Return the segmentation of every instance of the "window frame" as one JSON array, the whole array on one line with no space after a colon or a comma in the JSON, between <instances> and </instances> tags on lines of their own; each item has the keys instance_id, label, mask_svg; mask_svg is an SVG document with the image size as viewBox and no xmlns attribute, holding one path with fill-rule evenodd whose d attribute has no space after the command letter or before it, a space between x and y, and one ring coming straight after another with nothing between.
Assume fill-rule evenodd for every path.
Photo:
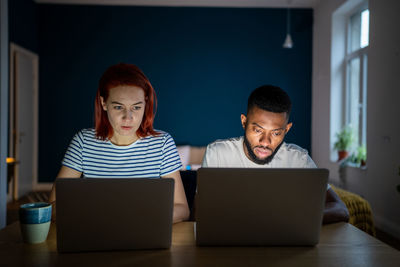
<instances>
[{"instance_id":1,"label":"window frame","mask_svg":"<svg viewBox=\"0 0 400 267\"><path fill-rule=\"evenodd\" d=\"M353 59L359 58L360 62L359 81L359 101L358 106L359 110L358 115L358 127L357 131L358 135L357 137L358 143L354 143L355 148L359 146L366 146L367 116L367 78L368 50L369 44L366 46L351 52L351 17L356 14L361 13L368 8L368 2L366 1L348 12L346 16L345 48L345 53L343 61L343 76L344 78L343 101L345 109L342 115L342 120L345 126L351 124L351 118L350 79L350 65Z\"/></svg>"}]
</instances>

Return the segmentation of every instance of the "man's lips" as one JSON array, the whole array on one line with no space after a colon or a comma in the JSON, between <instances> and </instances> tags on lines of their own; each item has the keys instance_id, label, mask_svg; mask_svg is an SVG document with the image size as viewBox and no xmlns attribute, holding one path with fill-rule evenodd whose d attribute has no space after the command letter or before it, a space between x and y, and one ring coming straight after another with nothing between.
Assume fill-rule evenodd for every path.
<instances>
[{"instance_id":1,"label":"man's lips","mask_svg":"<svg viewBox=\"0 0 400 267\"><path fill-rule=\"evenodd\" d=\"M260 158L264 158L270 156L272 154L272 150L269 148L259 147L255 147L254 151L256 155L260 157Z\"/></svg>"}]
</instances>

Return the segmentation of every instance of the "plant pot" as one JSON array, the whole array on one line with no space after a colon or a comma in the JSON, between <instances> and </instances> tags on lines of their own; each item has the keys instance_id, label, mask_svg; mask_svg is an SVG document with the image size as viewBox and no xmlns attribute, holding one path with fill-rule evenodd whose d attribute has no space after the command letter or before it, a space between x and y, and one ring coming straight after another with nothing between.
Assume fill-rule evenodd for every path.
<instances>
[{"instance_id":1,"label":"plant pot","mask_svg":"<svg viewBox=\"0 0 400 267\"><path fill-rule=\"evenodd\" d=\"M348 157L348 151L338 151L338 161L339 161Z\"/></svg>"}]
</instances>

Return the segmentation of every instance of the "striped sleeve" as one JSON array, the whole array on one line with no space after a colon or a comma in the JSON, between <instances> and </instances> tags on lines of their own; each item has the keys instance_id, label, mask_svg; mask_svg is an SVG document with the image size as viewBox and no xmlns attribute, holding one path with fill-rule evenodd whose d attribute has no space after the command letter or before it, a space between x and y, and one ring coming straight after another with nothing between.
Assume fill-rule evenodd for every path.
<instances>
[{"instance_id":1,"label":"striped sleeve","mask_svg":"<svg viewBox=\"0 0 400 267\"><path fill-rule=\"evenodd\" d=\"M83 135L81 131L76 134L75 135L71 141L63 159L62 164L63 165L65 166L73 169L80 172L83 172L83 159L82 155L83 151Z\"/></svg>"},{"instance_id":2,"label":"striped sleeve","mask_svg":"<svg viewBox=\"0 0 400 267\"><path fill-rule=\"evenodd\" d=\"M161 164L160 171L161 176L164 176L180 169L182 166L180 158L174 141L172 137L167 133L166 133L165 137L165 141L163 145L162 152L162 160Z\"/></svg>"}]
</instances>

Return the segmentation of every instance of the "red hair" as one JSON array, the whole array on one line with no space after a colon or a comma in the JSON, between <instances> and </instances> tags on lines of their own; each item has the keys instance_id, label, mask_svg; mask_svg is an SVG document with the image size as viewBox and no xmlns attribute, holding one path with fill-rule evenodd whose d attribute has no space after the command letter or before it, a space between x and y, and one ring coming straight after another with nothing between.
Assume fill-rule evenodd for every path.
<instances>
[{"instance_id":1,"label":"red hair","mask_svg":"<svg viewBox=\"0 0 400 267\"><path fill-rule=\"evenodd\" d=\"M114 134L113 129L108 119L107 113L102 106L100 96L105 102L108 99L110 90L119 86L136 86L142 88L145 94L145 109L142 121L139 128L136 133L140 137L145 137L151 135L156 135L158 134L153 128L154 117L157 104L156 95L154 90L150 82L141 70L136 66L132 64L120 63L110 67L105 71L100 79L95 101L95 123L96 137L101 140L110 139Z\"/></svg>"}]
</instances>

